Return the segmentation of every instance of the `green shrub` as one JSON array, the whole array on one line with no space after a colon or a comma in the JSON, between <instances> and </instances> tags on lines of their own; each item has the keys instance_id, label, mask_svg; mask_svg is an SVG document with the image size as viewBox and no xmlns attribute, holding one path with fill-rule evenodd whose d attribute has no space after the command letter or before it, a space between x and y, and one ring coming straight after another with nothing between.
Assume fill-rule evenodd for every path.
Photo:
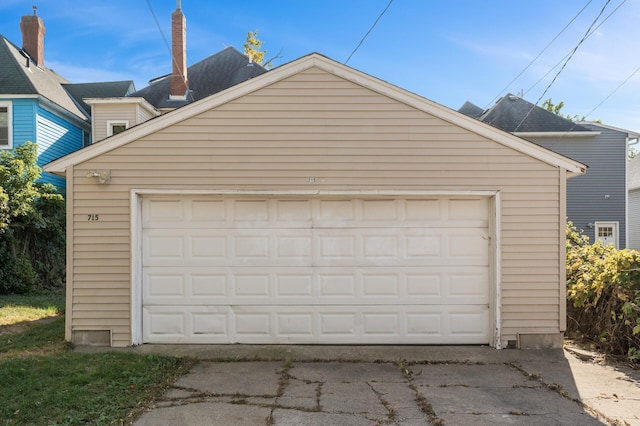
<instances>
[{"instance_id":1,"label":"green shrub","mask_svg":"<svg viewBox=\"0 0 640 426\"><path fill-rule=\"evenodd\" d=\"M36 162L38 145L28 142L12 150L0 152L0 294L37 292L58 289L64 285L65 277L65 204L63 198L52 185L36 183L42 171Z\"/></svg>"},{"instance_id":2,"label":"green shrub","mask_svg":"<svg viewBox=\"0 0 640 426\"><path fill-rule=\"evenodd\" d=\"M603 246L601 242L589 243L588 239L569 222L567 226L567 276L568 330L577 332L596 343L600 349L611 354L625 355L632 360L640 362L640 252L628 249L618 250L611 245Z\"/></svg>"}]
</instances>

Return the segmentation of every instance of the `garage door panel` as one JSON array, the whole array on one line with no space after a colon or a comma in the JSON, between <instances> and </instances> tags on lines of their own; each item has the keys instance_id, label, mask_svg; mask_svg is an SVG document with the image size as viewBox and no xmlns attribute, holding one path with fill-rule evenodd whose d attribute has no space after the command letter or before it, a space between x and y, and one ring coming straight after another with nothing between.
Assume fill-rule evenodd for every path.
<instances>
[{"instance_id":1,"label":"garage door panel","mask_svg":"<svg viewBox=\"0 0 640 426\"><path fill-rule=\"evenodd\" d=\"M148 304L165 304L172 301L176 304L192 305L225 304L241 305L275 304L279 301L285 301L289 304L353 304L384 304L388 305L417 303L447 305L466 304L489 304L489 297L487 268L481 267L458 268L453 272L446 265L427 269L419 267L363 267L359 268L341 267L308 268L300 267L289 268L271 267L260 268L246 267L200 267L186 268L180 273L175 273L175 268L167 267L145 268L143 276L143 303Z\"/></svg>"},{"instance_id":2,"label":"garage door panel","mask_svg":"<svg viewBox=\"0 0 640 426\"><path fill-rule=\"evenodd\" d=\"M182 229L199 228L203 223L214 224L218 228L252 229L257 228L302 228L307 229L312 226L318 228L367 228L428 227L487 228L489 220L489 202L487 198L459 199L376 199L372 200L362 199L312 199L308 200L292 199L275 199L247 200L227 198L212 199L205 196L188 198L179 196L143 199L143 221L146 229L165 229L174 227Z\"/></svg>"},{"instance_id":3,"label":"garage door panel","mask_svg":"<svg viewBox=\"0 0 640 426\"><path fill-rule=\"evenodd\" d=\"M441 198L333 198L267 197L162 196L142 199L142 271L143 341L162 343L470 343L489 343L489 200L481 197Z\"/></svg>"},{"instance_id":4,"label":"garage door panel","mask_svg":"<svg viewBox=\"0 0 640 426\"><path fill-rule=\"evenodd\" d=\"M483 308L470 306L449 312L443 312L432 306L408 305L406 312L399 312L394 306L369 306L353 309L347 306L279 306L205 307L201 306L185 307L179 306L149 307L145 308L143 321L152 321L153 325L145 327L144 340L159 343L195 343L212 344L249 343L302 344L323 342L329 344L351 344L361 342L387 344L415 343L426 344L455 344L486 343L488 313Z\"/></svg>"},{"instance_id":5,"label":"garage door panel","mask_svg":"<svg viewBox=\"0 0 640 426\"><path fill-rule=\"evenodd\" d=\"M195 266L240 266L249 264L253 266L373 266L488 266L489 235L485 229L425 228L403 228L399 229L311 229L279 229L277 233L272 229L235 230L231 229L156 229L146 230L143 240L143 267L164 266L190 267Z\"/></svg>"}]
</instances>

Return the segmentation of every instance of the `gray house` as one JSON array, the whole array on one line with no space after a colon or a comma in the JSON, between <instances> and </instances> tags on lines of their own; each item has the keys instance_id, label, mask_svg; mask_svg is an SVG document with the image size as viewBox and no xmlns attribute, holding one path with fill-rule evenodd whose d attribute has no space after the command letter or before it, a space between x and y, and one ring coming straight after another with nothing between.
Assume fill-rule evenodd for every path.
<instances>
[{"instance_id":1,"label":"gray house","mask_svg":"<svg viewBox=\"0 0 640 426\"><path fill-rule=\"evenodd\" d=\"M619 248L629 247L627 211L627 185L626 181L627 149L629 141L638 138L640 134L594 122L573 122L535 105L517 96L509 94L502 98L491 108L484 110L468 102L459 109L460 112L587 165L589 168L586 174L567 181L567 217L578 229L582 229L591 241L600 240L607 244L613 244ZM640 234L637 238L640 247ZM640 188L638 205L640 205Z\"/></svg>"}]
</instances>

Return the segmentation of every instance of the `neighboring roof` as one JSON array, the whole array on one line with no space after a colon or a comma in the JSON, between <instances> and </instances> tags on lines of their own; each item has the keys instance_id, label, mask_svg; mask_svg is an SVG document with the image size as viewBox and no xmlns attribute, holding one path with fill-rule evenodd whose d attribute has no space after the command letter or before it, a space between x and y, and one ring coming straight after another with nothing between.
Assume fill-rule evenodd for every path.
<instances>
[{"instance_id":1,"label":"neighboring roof","mask_svg":"<svg viewBox=\"0 0 640 426\"><path fill-rule=\"evenodd\" d=\"M579 124L585 127L606 129L626 134L629 139L640 139L640 133L633 131L612 126L604 124L598 122L588 121L579 122Z\"/></svg>"},{"instance_id":2,"label":"neighboring roof","mask_svg":"<svg viewBox=\"0 0 640 426\"><path fill-rule=\"evenodd\" d=\"M258 77L233 86L204 100L173 111L146 122L45 165L45 171L54 173L63 174L68 167L91 159L146 136L251 93L314 67L342 78L432 115L459 127L482 136L553 166L565 169L571 174L582 174L587 169L585 165L534 144L523 139L495 128L415 94L339 63L317 53L313 53L278 67Z\"/></svg>"},{"instance_id":3,"label":"neighboring roof","mask_svg":"<svg viewBox=\"0 0 640 426\"><path fill-rule=\"evenodd\" d=\"M135 91L135 87L133 81L129 80L123 81L102 82L69 84L63 84L63 86L69 94L84 109L87 114L91 115L91 107L82 99L93 98L115 98L128 96Z\"/></svg>"},{"instance_id":4,"label":"neighboring roof","mask_svg":"<svg viewBox=\"0 0 640 426\"><path fill-rule=\"evenodd\" d=\"M61 84L70 83L49 68L36 66L23 51L4 37L0 35L0 95L17 95L21 96L28 95L41 96L56 104L82 120L87 121L87 115L75 102L73 98L65 91Z\"/></svg>"},{"instance_id":5,"label":"neighboring roof","mask_svg":"<svg viewBox=\"0 0 640 426\"><path fill-rule=\"evenodd\" d=\"M143 97L157 109L175 109L204 98L267 72L265 68L255 62L251 62L249 58L232 47L228 47L223 50L198 62L187 68L187 77L189 89L189 95L186 100L170 100L170 74L152 80L149 86L130 94L134 97Z\"/></svg>"},{"instance_id":6,"label":"neighboring roof","mask_svg":"<svg viewBox=\"0 0 640 426\"><path fill-rule=\"evenodd\" d=\"M473 118L477 118L481 116L484 111L482 108L468 101L466 101L463 105L458 111L461 113Z\"/></svg>"},{"instance_id":7,"label":"neighboring roof","mask_svg":"<svg viewBox=\"0 0 640 426\"><path fill-rule=\"evenodd\" d=\"M541 132L587 132L591 130L572 121L562 117L512 94L507 94L495 103L496 104L480 115L471 115L466 113L470 108L467 104L474 105L467 102L459 110L459 111L497 128L512 133Z\"/></svg>"}]
</instances>

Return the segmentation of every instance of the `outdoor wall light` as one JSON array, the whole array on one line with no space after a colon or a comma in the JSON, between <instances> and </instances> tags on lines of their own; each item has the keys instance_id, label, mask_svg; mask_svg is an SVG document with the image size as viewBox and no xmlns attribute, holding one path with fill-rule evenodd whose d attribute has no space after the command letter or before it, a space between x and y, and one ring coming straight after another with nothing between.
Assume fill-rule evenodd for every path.
<instances>
[{"instance_id":1,"label":"outdoor wall light","mask_svg":"<svg viewBox=\"0 0 640 426\"><path fill-rule=\"evenodd\" d=\"M86 177L89 178L96 178L97 180L100 184L105 184L109 182L110 180L110 171L108 170L92 170L87 173Z\"/></svg>"},{"instance_id":2,"label":"outdoor wall light","mask_svg":"<svg viewBox=\"0 0 640 426\"><path fill-rule=\"evenodd\" d=\"M594 228L594 224L595 223L591 222L587 224L587 226L589 229L593 229Z\"/></svg>"}]
</instances>

